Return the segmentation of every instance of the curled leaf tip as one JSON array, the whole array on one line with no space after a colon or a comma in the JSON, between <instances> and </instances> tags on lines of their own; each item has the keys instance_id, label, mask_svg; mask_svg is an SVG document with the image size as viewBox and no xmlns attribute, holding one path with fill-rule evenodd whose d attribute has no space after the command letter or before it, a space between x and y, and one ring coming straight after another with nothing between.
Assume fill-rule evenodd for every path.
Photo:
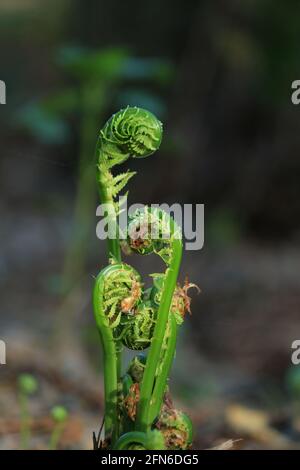
<instances>
[{"instance_id":1,"label":"curled leaf tip","mask_svg":"<svg viewBox=\"0 0 300 470\"><path fill-rule=\"evenodd\" d=\"M128 157L139 158L147 157L156 151L160 146L162 138L162 123L150 112L144 109L136 107L127 107L112 115L105 125L100 134L101 148L102 152L110 157L116 164L125 161Z\"/></svg>"}]
</instances>

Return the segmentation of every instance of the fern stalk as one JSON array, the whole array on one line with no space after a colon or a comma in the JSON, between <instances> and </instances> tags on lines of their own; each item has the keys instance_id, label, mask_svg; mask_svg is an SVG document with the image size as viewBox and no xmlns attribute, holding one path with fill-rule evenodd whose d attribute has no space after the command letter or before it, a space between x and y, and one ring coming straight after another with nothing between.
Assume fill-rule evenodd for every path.
<instances>
[{"instance_id":1,"label":"fern stalk","mask_svg":"<svg viewBox=\"0 0 300 470\"><path fill-rule=\"evenodd\" d=\"M141 255L153 253L161 257L167 267L165 273L153 276L153 287L145 291L139 274L130 266L122 262L119 237L118 216L121 209L117 201L117 196L136 173L130 171L113 176L112 169L131 157L138 158L149 156L159 148L162 136L162 124L150 113L144 109L128 107L113 115L101 130L96 148L99 192L108 229L107 252L110 265L103 269L96 278L93 294L94 313L103 346L105 397L105 446L114 449L186 449L190 445L192 437L190 421L181 413L169 406L166 411L164 401L168 378L175 352L178 325L182 323L186 296L184 289L176 291L182 252L181 232L173 219L162 210L145 207L131 216L127 229L127 251L133 251ZM135 357L126 374L122 377L122 350L124 346L133 350L141 351L150 346L147 358ZM160 427L155 428L157 421Z\"/></svg>"}]
</instances>

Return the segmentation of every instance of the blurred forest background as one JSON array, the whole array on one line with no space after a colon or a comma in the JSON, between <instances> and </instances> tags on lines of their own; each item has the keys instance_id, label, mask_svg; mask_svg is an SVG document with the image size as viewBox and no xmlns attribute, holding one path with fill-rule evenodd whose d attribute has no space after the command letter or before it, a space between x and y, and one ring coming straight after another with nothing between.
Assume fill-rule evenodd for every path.
<instances>
[{"instance_id":1,"label":"blurred forest background","mask_svg":"<svg viewBox=\"0 0 300 470\"><path fill-rule=\"evenodd\" d=\"M170 383L178 405L190 413L196 428L195 449L210 448L230 439L243 439L236 444L240 448L300 448L300 366L291 366L291 343L300 337L300 217L300 110L291 103L291 82L300 78L300 5L299 1L257 0L231 0L214 2L210 0L135 0L124 2L120 0L0 0L0 77L7 85L7 104L0 107L1 155L0 159L1 221L0 293L1 297L0 338L7 343L7 365L0 368L0 448L19 448L20 414L18 376L25 371L38 380L38 389L30 399L32 437L28 447L45 449L54 424L49 412L54 405L64 405L70 415L59 444L61 448L92 448L92 431L99 429L102 415L101 351L91 309L92 278L106 263L105 244L95 237L97 199L93 156L97 133L111 113L128 104L149 108L164 122L165 134L161 150L151 158L128 163L139 173L131 183L129 202L152 203L205 203L205 245L201 251L185 253L180 275L201 286L201 295L193 297L192 313L183 327ZM137 258L133 261L142 275L154 271L153 260Z\"/></svg>"}]
</instances>

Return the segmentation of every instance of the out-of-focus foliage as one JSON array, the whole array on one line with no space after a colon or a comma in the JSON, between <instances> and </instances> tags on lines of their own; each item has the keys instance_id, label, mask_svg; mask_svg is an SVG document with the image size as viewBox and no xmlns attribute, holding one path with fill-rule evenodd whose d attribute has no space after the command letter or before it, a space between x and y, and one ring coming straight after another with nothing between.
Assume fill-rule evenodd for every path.
<instances>
[{"instance_id":1,"label":"out-of-focus foliage","mask_svg":"<svg viewBox=\"0 0 300 470\"><path fill-rule=\"evenodd\" d=\"M62 143L71 135L68 126L68 119L73 116L81 117L83 113L99 116L104 107L110 105L109 96L120 106L133 105L143 106L160 115L164 115L165 109L162 98L157 94L147 90L147 84L157 83L159 87L170 85L173 75L173 69L170 63L163 59L149 59L133 57L124 49L118 48L108 48L101 51L93 51L80 47L63 47L57 54L57 64L71 80L70 86L62 89L47 98L43 98L39 101L24 105L19 111L17 119L19 124L30 131L35 138L45 143Z\"/></svg>"}]
</instances>

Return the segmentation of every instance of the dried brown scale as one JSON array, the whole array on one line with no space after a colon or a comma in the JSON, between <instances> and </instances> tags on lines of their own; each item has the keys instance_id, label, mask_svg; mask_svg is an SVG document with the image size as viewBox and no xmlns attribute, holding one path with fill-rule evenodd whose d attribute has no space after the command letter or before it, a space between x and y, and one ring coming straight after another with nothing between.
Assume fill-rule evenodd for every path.
<instances>
[{"instance_id":1,"label":"dried brown scale","mask_svg":"<svg viewBox=\"0 0 300 470\"><path fill-rule=\"evenodd\" d=\"M162 429L166 427L167 426L172 426L176 419L176 410L173 406L173 403L171 397L167 402L165 401L162 407L160 414L159 419L156 425L157 429Z\"/></svg>"},{"instance_id":2,"label":"dried brown scale","mask_svg":"<svg viewBox=\"0 0 300 470\"><path fill-rule=\"evenodd\" d=\"M182 288L178 283L173 296L172 305L172 311L176 311L184 318L187 311L190 315L192 314L191 309L191 297L188 296L188 291L192 288L196 288L199 294L201 292L200 288L194 283L190 283L186 275L185 282Z\"/></svg>"},{"instance_id":3,"label":"dried brown scale","mask_svg":"<svg viewBox=\"0 0 300 470\"><path fill-rule=\"evenodd\" d=\"M141 287L140 283L134 280L132 283L131 289L130 296L125 298L121 301L121 308L122 312L126 313L130 313L135 305L137 300L141 297Z\"/></svg>"},{"instance_id":4,"label":"dried brown scale","mask_svg":"<svg viewBox=\"0 0 300 470\"><path fill-rule=\"evenodd\" d=\"M124 402L124 406L126 410L128 417L133 421L135 421L137 409L137 405L139 401L140 397L140 388L138 383L133 383L130 387L128 395L125 397Z\"/></svg>"},{"instance_id":5,"label":"dried brown scale","mask_svg":"<svg viewBox=\"0 0 300 470\"><path fill-rule=\"evenodd\" d=\"M169 391L167 391L164 395L163 402L164 406L163 404L162 411L165 408L169 409L173 409L174 408L173 401L171 395Z\"/></svg>"}]
</instances>

